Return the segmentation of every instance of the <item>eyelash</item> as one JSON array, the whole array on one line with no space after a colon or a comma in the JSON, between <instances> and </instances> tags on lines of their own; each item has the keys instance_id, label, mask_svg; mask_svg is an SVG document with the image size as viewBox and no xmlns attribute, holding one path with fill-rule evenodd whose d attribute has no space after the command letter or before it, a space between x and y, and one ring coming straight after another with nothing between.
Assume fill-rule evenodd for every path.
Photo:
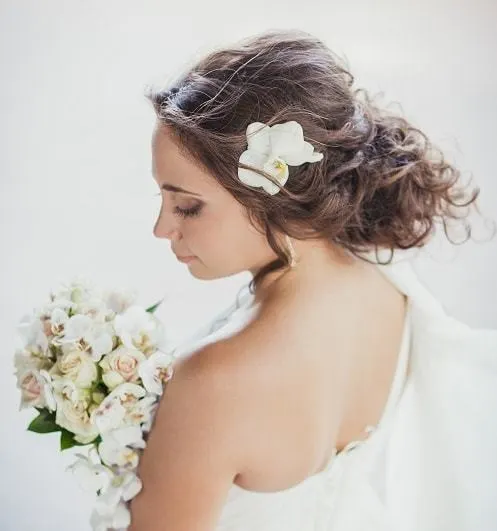
<instances>
[{"instance_id":1,"label":"eyelash","mask_svg":"<svg viewBox=\"0 0 497 531\"><path fill-rule=\"evenodd\" d=\"M178 207L175 208L175 213L180 216L184 218L189 217L194 217L199 215L201 210L201 205L196 205L196 206L186 209L182 209ZM159 193L155 194L155 196L159 196L163 195L159 192Z\"/></svg>"}]
</instances>

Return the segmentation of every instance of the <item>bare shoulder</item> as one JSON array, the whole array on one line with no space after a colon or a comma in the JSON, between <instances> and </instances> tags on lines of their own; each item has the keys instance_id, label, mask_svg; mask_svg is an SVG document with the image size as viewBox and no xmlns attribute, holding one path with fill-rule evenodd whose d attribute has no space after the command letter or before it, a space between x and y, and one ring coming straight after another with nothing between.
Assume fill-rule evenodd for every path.
<instances>
[{"instance_id":1,"label":"bare shoulder","mask_svg":"<svg viewBox=\"0 0 497 531\"><path fill-rule=\"evenodd\" d=\"M176 362L174 375L163 398L165 415L189 415L192 419L192 423L216 430L215 439L205 439L206 447L215 444L229 462L228 467L234 472L235 482L247 488L274 490L287 487L289 483L296 483L314 471L317 464L313 456L319 456L323 438L319 433L323 426L318 417L308 414L315 409L314 404L321 401L316 392L312 372L298 356L299 348L291 342L288 332L288 308L276 301L271 301L239 332L227 338L212 343ZM300 461L295 459L296 453L305 457Z\"/></svg>"},{"instance_id":2,"label":"bare shoulder","mask_svg":"<svg viewBox=\"0 0 497 531\"><path fill-rule=\"evenodd\" d=\"M132 529L200 531L206 529L214 529L232 484L243 473L265 470L278 453L278 446L286 446L283 438L272 437L271 421L285 413L279 393L273 394L276 379L263 368L264 352L254 347L262 342L254 342L255 323L236 335L207 345L182 358L175 359L173 376L165 385L138 469L143 489L131 502Z\"/></svg>"},{"instance_id":3,"label":"bare shoulder","mask_svg":"<svg viewBox=\"0 0 497 531\"><path fill-rule=\"evenodd\" d=\"M173 364L174 371L171 379L166 382L147 441L147 445L139 462L138 474L144 487L131 504L133 529L168 530L187 530L214 529L234 479L245 461L243 441L247 430L247 419L241 412L243 391L237 385L227 353L227 345L221 341L203 347L186 357L176 359Z\"/></svg>"}]
</instances>

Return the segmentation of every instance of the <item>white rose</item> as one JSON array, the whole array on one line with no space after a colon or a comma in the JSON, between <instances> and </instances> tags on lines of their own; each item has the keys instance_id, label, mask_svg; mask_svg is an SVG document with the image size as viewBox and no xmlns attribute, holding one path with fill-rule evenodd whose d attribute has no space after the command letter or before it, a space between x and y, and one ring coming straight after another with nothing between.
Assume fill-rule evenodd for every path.
<instances>
[{"instance_id":1,"label":"white rose","mask_svg":"<svg viewBox=\"0 0 497 531\"><path fill-rule=\"evenodd\" d=\"M39 371L36 369L27 369L19 374L17 385L21 392L21 397L20 410L29 407L36 407L41 408L46 407L52 411L56 409L56 403L52 391L49 374L43 370Z\"/></svg>"},{"instance_id":2,"label":"white rose","mask_svg":"<svg viewBox=\"0 0 497 531\"><path fill-rule=\"evenodd\" d=\"M72 380L63 378L54 382L54 394L57 405L56 417L55 421L60 426L75 434L75 439L83 444L93 441L99 434L97 427L92 422L88 409L90 405L90 392L86 390L78 389Z\"/></svg>"},{"instance_id":3,"label":"white rose","mask_svg":"<svg viewBox=\"0 0 497 531\"><path fill-rule=\"evenodd\" d=\"M128 348L124 346L120 346L114 351L104 357L99 364L103 370L102 379L108 388L112 390L122 383L127 382L133 383L138 381L140 377L138 370L141 363L146 360L146 356L139 350L132 348Z\"/></svg>"},{"instance_id":4,"label":"white rose","mask_svg":"<svg viewBox=\"0 0 497 531\"><path fill-rule=\"evenodd\" d=\"M60 356L56 363L56 368L61 375L70 379L79 387L83 388L87 388L98 378L98 372L96 364L92 359L91 355L74 348L72 348Z\"/></svg>"}]
</instances>

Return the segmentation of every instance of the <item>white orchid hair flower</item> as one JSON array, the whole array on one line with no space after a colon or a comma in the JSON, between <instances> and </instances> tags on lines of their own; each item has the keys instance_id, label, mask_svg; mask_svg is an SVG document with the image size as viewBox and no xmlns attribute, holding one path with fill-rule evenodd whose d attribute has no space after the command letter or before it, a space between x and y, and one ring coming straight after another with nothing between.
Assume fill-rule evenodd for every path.
<instances>
[{"instance_id":1,"label":"white orchid hair flower","mask_svg":"<svg viewBox=\"0 0 497 531\"><path fill-rule=\"evenodd\" d=\"M287 182L289 174L288 166L298 166L307 162L317 162L323 159L323 154L314 151L313 145L304 140L303 127L296 121L292 120L287 122L270 126L260 122L254 122L248 125L246 132L248 147L239 157L239 162L267 173L282 186ZM238 167L238 178L245 184L252 187L261 187L271 195L278 193L280 188L269 179L255 171Z\"/></svg>"}]
</instances>

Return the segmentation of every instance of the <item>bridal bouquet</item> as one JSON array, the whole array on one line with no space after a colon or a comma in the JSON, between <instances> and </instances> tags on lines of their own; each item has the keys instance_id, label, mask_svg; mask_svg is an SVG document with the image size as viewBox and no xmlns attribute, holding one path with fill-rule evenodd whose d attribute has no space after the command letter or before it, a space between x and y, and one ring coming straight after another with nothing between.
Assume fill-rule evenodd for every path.
<instances>
[{"instance_id":1,"label":"bridal bouquet","mask_svg":"<svg viewBox=\"0 0 497 531\"><path fill-rule=\"evenodd\" d=\"M28 430L38 433L60 432L60 450L85 445L88 454L75 453L76 461L69 466L85 489L96 494L96 502L90 521L93 530L125 529L131 524L128 503L141 489L142 485L136 472L140 454L146 445L146 435L150 430L163 386L173 375L173 355L167 352L165 330L153 313L162 301L147 309L134 304L135 295L130 292L111 291L101 292L85 281L77 279L53 292L45 304L21 319L18 329L23 340L23 347L16 350L14 363L18 387L21 393L20 409L35 407L39 414L29 425Z\"/></svg>"}]
</instances>

